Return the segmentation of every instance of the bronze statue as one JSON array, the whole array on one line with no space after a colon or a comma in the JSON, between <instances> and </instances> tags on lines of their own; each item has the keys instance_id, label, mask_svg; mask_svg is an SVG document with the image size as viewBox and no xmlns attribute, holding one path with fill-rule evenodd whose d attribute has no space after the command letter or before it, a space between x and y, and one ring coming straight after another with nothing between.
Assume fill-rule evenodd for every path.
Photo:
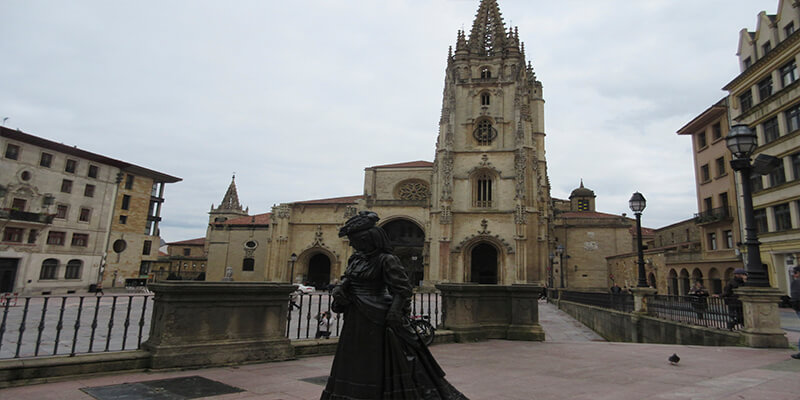
<instances>
[{"instance_id":1,"label":"bronze statue","mask_svg":"<svg viewBox=\"0 0 800 400\"><path fill-rule=\"evenodd\" d=\"M339 285L332 290L334 312L344 312L344 323L328 381L320 399L356 399L451 399L464 400L468 399L444 379L445 374L410 324L409 314L412 289L405 271L398 258L393 255L389 240L384 230L376 225L379 218L374 212L363 211L348 220L338 233L340 237L347 236L356 252L350 257L346 271Z\"/></svg>"}]
</instances>

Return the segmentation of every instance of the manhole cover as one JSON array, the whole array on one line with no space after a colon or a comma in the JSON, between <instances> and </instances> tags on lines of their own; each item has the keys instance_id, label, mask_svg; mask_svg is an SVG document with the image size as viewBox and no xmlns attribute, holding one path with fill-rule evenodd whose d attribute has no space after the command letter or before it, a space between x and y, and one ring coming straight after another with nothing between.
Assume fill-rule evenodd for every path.
<instances>
[{"instance_id":1,"label":"manhole cover","mask_svg":"<svg viewBox=\"0 0 800 400\"><path fill-rule=\"evenodd\" d=\"M183 377L134 383L129 383L106 386L84 388L80 390L99 400L179 400L192 399L241 392L245 390L198 376Z\"/></svg>"}]
</instances>

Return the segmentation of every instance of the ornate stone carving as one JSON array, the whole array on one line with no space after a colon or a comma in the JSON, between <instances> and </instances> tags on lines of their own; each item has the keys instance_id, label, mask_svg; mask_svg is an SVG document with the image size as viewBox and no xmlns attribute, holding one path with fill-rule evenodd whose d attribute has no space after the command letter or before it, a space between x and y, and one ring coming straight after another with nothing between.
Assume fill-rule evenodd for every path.
<instances>
[{"instance_id":1,"label":"ornate stone carving","mask_svg":"<svg viewBox=\"0 0 800 400\"><path fill-rule=\"evenodd\" d=\"M317 225L316 231L315 233L315 237L311 245L311 247L325 247L321 225Z\"/></svg>"},{"instance_id":2,"label":"ornate stone carving","mask_svg":"<svg viewBox=\"0 0 800 400\"><path fill-rule=\"evenodd\" d=\"M452 222L452 212L449 204L446 204L441 206L440 224L451 224Z\"/></svg>"},{"instance_id":3,"label":"ornate stone carving","mask_svg":"<svg viewBox=\"0 0 800 400\"><path fill-rule=\"evenodd\" d=\"M344 212L343 217L345 220L356 215L357 213L357 208L354 206L347 206Z\"/></svg>"},{"instance_id":4,"label":"ornate stone carving","mask_svg":"<svg viewBox=\"0 0 800 400\"><path fill-rule=\"evenodd\" d=\"M428 199L430 192L428 185L425 182L417 180L409 180L401 183L397 190L397 196L402 200L411 200L416 201Z\"/></svg>"},{"instance_id":5,"label":"ornate stone carving","mask_svg":"<svg viewBox=\"0 0 800 400\"><path fill-rule=\"evenodd\" d=\"M484 218L481 222L481 228L478 232L478 233L483 235L487 235L491 233L492 232L488 230L488 221L485 219Z\"/></svg>"},{"instance_id":6,"label":"ornate stone carving","mask_svg":"<svg viewBox=\"0 0 800 400\"><path fill-rule=\"evenodd\" d=\"M281 219L285 219L290 217L290 208L288 204L281 204L276 207L273 207L273 213L276 217Z\"/></svg>"},{"instance_id":7,"label":"ornate stone carving","mask_svg":"<svg viewBox=\"0 0 800 400\"><path fill-rule=\"evenodd\" d=\"M452 200L453 170L453 166L454 162L452 153L450 151L446 151L443 156L442 175L443 180L442 187L442 191L441 198L444 200Z\"/></svg>"},{"instance_id":8,"label":"ornate stone carving","mask_svg":"<svg viewBox=\"0 0 800 400\"><path fill-rule=\"evenodd\" d=\"M526 196L525 191L525 175L527 162L527 158L525 153L525 149L521 148L516 150L515 155L515 179L516 199L525 199Z\"/></svg>"},{"instance_id":9,"label":"ornate stone carving","mask_svg":"<svg viewBox=\"0 0 800 400\"><path fill-rule=\"evenodd\" d=\"M527 214L524 206L520 204L516 206L514 217L515 217L515 223L521 225L527 224Z\"/></svg>"}]
</instances>

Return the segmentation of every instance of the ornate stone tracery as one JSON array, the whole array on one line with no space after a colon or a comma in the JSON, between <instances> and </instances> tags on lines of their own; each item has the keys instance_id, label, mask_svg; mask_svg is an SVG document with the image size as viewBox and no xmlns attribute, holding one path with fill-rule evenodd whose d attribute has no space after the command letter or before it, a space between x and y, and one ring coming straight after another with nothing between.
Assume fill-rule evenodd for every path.
<instances>
[{"instance_id":1,"label":"ornate stone tracery","mask_svg":"<svg viewBox=\"0 0 800 400\"><path fill-rule=\"evenodd\" d=\"M399 184L395 194L399 199L404 200L419 201L428 199L430 192L429 187L427 183L419 180L407 180Z\"/></svg>"}]
</instances>

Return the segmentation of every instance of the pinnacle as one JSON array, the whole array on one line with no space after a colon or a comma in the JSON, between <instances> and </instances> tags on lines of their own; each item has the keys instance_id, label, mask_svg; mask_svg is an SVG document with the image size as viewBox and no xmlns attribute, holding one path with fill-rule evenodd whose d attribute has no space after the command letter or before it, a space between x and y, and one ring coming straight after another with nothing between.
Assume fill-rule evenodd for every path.
<instances>
[{"instance_id":1,"label":"pinnacle","mask_svg":"<svg viewBox=\"0 0 800 400\"><path fill-rule=\"evenodd\" d=\"M470 34L469 43L471 50L475 51L482 55L491 55L502 50L506 40L506 32L502 16L496 0L481 0Z\"/></svg>"}]
</instances>

